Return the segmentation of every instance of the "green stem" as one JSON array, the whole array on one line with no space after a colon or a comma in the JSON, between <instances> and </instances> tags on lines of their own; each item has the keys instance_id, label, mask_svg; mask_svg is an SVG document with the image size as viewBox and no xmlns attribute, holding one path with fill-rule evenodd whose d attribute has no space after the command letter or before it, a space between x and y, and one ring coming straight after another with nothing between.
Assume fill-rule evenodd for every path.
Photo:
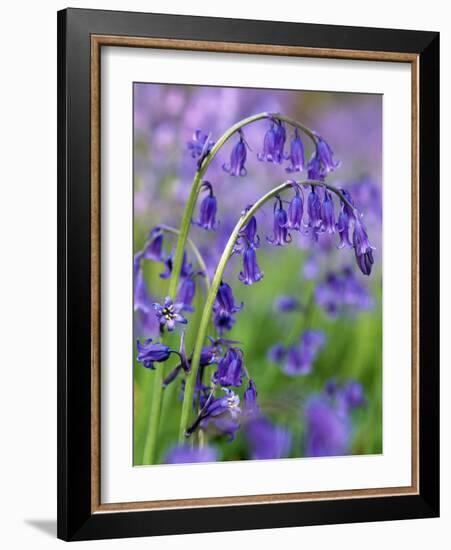
<instances>
[{"instance_id":1,"label":"green stem","mask_svg":"<svg viewBox=\"0 0 451 550\"><path fill-rule=\"evenodd\" d=\"M267 202L293 185L291 181L287 181L270 191L262 197L247 211L242 215L232 232L222 254L218 264L212 281L210 290L207 296L195 343L191 364L191 369L186 378L179 433L179 441L181 444L184 440L189 420L190 413L192 406L195 384L202 348L207 335L207 331L214 302L220 285L222 280L224 271L228 261L231 256L240 232L246 225L255 213ZM321 181L311 180L307 180L300 183L301 185L318 186L326 187L338 196L347 204L348 202L341 192L335 187Z\"/></svg>"},{"instance_id":2,"label":"green stem","mask_svg":"<svg viewBox=\"0 0 451 550\"><path fill-rule=\"evenodd\" d=\"M197 262L200 268L205 275L205 284L207 292L208 292L211 285L207 270L207 268L203 257L199 250L193 241L188 237L186 241L191 248ZM180 235L180 230L177 229L170 226L164 225L157 226L162 230L175 235Z\"/></svg>"},{"instance_id":3,"label":"green stem","mask_svg":"<svg viewBox=\"0 0 451 550\"><path fill-rule=\"evenodd\" d=\"M149 464L154 464L160 414L162 399L163 387L162 387L164 372L161 364L155 370L153 374L154 376L151 406L149 416L148 427L144 449L142 462L144 465Z\"/></svg>"}]
</instances>

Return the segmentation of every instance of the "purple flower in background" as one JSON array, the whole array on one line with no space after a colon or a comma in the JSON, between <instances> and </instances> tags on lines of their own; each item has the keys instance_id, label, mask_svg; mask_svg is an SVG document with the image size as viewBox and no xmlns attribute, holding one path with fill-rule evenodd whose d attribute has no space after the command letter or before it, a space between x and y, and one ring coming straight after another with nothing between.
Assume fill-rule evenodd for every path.
<instances>
[{"instance_id":1,"label":"purple flower in background","mask_svg":"<svg viewBox=\"0 0 451 550\"><path fill-rule=\"evenodd\" d=\"M343 393L346 403L350 409L353 409L362 406L366 405L366 400L362 386L358 381L352 380L347 383L343 389Z\"/></svg>"},{"instance_id":2,"label":"purple flower in background","mask_svg":"<svg viewBox=\"0 0 451 550\"><path fill-rule=\"evenodd\" d=\"M343 313L353 313L356 311L367 310L373 307L374 302L366 287L360 282L351 268L347 267L340 272L330 272L326 275L325 279L317 284L314 295L316 303L326 311L329 315L334 316Z\"/></svg>"},{"instance_id":3,"label":"purple flower in background","mask_svg":"<svg viewBox=\"0 0 451 550\"><path fill-rule=\"evenodd\" d=\"M243 269L239 275L239 280L246 285L251 285L259 281L264 277L264 273L260 271L257 261L256 253L254 247L248 245L245 249L243 255Z\"/></svg>"},{"instance_id":4,"label":"purple flower in background","mask_svg":"<svg viewBox=\"0 0 451 550\"><path fill-rule=\"evenodd\" d=\"M361 220L359 214L355 210L354 219L353 246L354 246L357 263L362 273L368 276L370 275L374 261L373 252L374 247L372 247L369 241L365 226Z\"/></svg>"},{"instance_id":5,"label":"purple flower in background","mask_svg":"<svg viewBox=\"0 0 451 550\"><path fill-rule=\"evenodd\" d=\"M319 229L322 223L321 210L321 201L319 196L314 190L313 186L308 196L307 203L308 222L307 226L313 229Z\"/></svg>"},{"instance_id":6,"label":"purple flower in background","mask_svg":"<svg viewBox=\"0 0 451 550\"><path fill-rule=\"evenodd\" d=\"M245 165L247 154L247 145L241 128L238 132L240 137L239 141L234 147L231 154L230 164L223 164L223 170L230 174L232 176L245 176L247 172Z\"/></svg>"},{"instance_id":7,"label":"purple flower in background","mask_svg":"<svg viewBox=\"0 0 451 550\"><path fill-rule=\"evenodd\" d=\"M165 266L165 271L159 275L162 279L167 279L171 277L173 264L173 251L164 262ZM187 257L186 252L184 252L181 269L180 276L182 278L188 277L192 272L192 264L187 262Z\"/></svg>"},{"instance_id":8,"label":"purple flower in background","mask_svg":"<svg viewBox=\"0 0 451 550\"><path fill-rule=\"evenodd\" d=\"M189 276L184 278L180 283L177 295L177 303L182 304L182 310L184 311L193 312L194 310L192 303L195 295L196 289L196 284L194 278L196 274L193 273Z\"/></svg>"},{"instance_id":9,"label":"purple flower in background","mask_svg":"<svg viewBox=\"0 0 451 550\"><path fill-rule=\"evenodd\" d=\"M188 148L193 158L198 158L198 167L202 164L203 159L209 154L214 145L214 141L211 140L211 134L207 134L203 133L199 128L194 133L192 138L187 144Z\"/></svg>"},{"instance_id":10,"label":"purple flower in background","mask_svg":"<svg viewBox=\"0 0 451 550\"><path fill-rule=\"evenodd\" d=\"M137 361L143 363L143 367L150 369L154 369L154 362L163 362L167 360L173 351L167 346L161 343L155 342L154 344L153 341L150 337L143 344L137 339L137 348L138 350Z\"/></svg>"},{"instance_id":11,"label":"purple flower in background","mask_svg":"<svg viewBox=\"0 0 451 550\"><path fill-rule=\"evenodd\" d=\"M150 231L149 235L149 239L143 251L143 258L154 261L163 261L162 251L163 243L163 232L159 227L155 227Z\"/></svg>"},{"instance_id":12,"label":"purple flower in background","mask_svg":"<svg viewBox=\"0 0 451 550\"><path fill-rule=\"evenodd\" d=\"M287 354L287 349L281 344L280 343L273 345L268 351L267 356L268 360L272 362L278 363L285 359L285 358Z\"/></svg>"},{"instance_id":13,"label":"purple flower in background","mask_svg":"<svg viewBox=\"0 0 451 550\"><path fill-rule=\"evenodd\" d=\"M192 447L188 445L179 445L171 449L166 456L165 461L166 464L179 464L190 463L213 462L217 461L217 452L214 448L207 446L201 447Z\"/></svg>"},{"instance_id":14,"label":"purple flower in background","mask_svg":"<svg viewBox=\"0 0 451 550\"><path fill-rule=\"evenodd\" d=\"M267 237L267 242L276 246L282 246L287 243L290 243L292 239L288 231L287 227L288 223L287 212L284 210L281 199L277 199L279 200L275 203L274 212L273 237ZM279 204L277 209L277 203Z\"/></svg>"},{"instance_id":15,"label":"purple flower in background","mask_svg":"<svg viewBox=\"0 0 451 550\"><path fill-rule=\"evenodd\" d=\"M276 300L274 304L275 310L283 313L296 311L300 309L300 304L297 298L293 296L281 295Z\"/></svg>"},{"instance_id":16,"label":"purple flower in background","mask_svg":"<svg viewBox=\"0 0 451 550\"><path fill-rule=\"evenodd\" d=\"M335 407L336 411L341 415L347 415L351 411L355 409L366 405L366 400L363 387L357 380L350 380L344 385L339 385L334 379L326 381L324 388L324 394Z\"/></svg>"},{"instance_id":17,"label":"purple flower in background","mask_svg":"<svg viewBox=\"0 0 451 550\"><path fill-rule=\"evenodd\" d=\"M176 323L187 324L187 319L180 314L183 309L183 303L174 303L170 297L166 297L163 305L156 303L153 304L154 309L158 320L160 325L160 329L161 331L166 324L168 331L172 332L174 330Z\"/></svg>"},{"instance_id":18,"label":"purple flower in background","mask_svg":"<svg viewBox=\"0 0 451 550\"><path fill-rule=\"evenodd\" d=\"M145 280L140 265L140 257L138 260L135 255L134 268L134 310L143 312L145 315L151 311L152 305Z\"/></svg>"},{"instance_id":19,"label":"purple flower in background","mask_svg":"<svg viewBox=\"0 0 451 550\"><path fill-rule=\"evenodd\" d=\"M287 457L290 451L291 445L291 436L288 431L274 424L268 419L264 417L260 417L249 421L245 426L245 432L247 440L249 444L251 459L257 460L268 459L274 459Z\"/></svg>"},{"instance_id":20,"label":"purple flower in background","mask_svg":"<svg viewBox=\"0 0 451 550\"><path fill-rule=\"evenodd\" d=\"M221 282L217 294L213 307L213 317L214 323L220 334L227 330L230 330L235 322L234 314L240 311L243 306L243 302L239 305L235 304L232 288L227 283Z\"/></svg>"},{"instance_id":21,"label":"purple flower in background","mask_svg":"<svg viewBox=\"0 0 451 550\"><path fill-rule=\"evenodd\" d=\"M304 148L303 143L300 137L298 128L295 127L294 136L291 142L290 149L290 153L287 157L291 163L286 169L287 173L299 172L304 169Z\"/></svg>"},{"instance_id":22,"label":"purple flower in background","mask_svg":"<svg viewBox=\"0 0 451 550\"><path fill-rule=\"evenodd\" d=\"M305 279L310 280L315 279L318 275L320 271L320 267L316 258L312 255L311 255L305 259L302 270L303 275Z\"/></svg>"},{"instance_id":23,"label":"purple flower in background","mask_svg":"<svg viewBox=\"0 0 451 550\"><path fill-rule=\"evenodd\" d=\"M255 382L251 379L249 379L248 387L245 391L243 396L244 404L244 414L248 417L255 417L259 415L260 411L257 401L257 392Z\"/></svg>"},{"instance_id":24,"label":"purple flower in background","mask_svg":"<svg viewBox=\"0 0 451 550\"><path fill-rule=\"evenodd\" d=\"M295 192L295 194L290 203L288 208L287 221L287 228L294 230L300 230L301 228L303 213L303 199L300 193L300 188L297 184L293 185Z\"/></svg>"},{"instance_id":25,"label":"purple flower in background","mask_svg":"<svg viewBox=\"0 0 451 550\"><path fill-rule=\"evenodd\" d=\"M322 221L322 230L329 234L335 233L336 229L334 209L334 205L332 197L329 191L326 188L324 192L324 197L322 205L321 215Z\"/></svg>"},{"instance_id":26,"label":"purple flower in background","mask_svg":"<svg viewBox=\"0 0 451 550\"><path fill-rule=\"evenodd\" d=\"M217 430L229 436L230 440L234 439L236 432L240 428L239 419L241 414L240 401L239 396L227 388L223 388L225 395L218 398L213 397L213 393L208 397L196 420L187 431L187 437L195 432L198 427L207 428L211 422Z\"/></svg>"},{"instance_id":27,"label":"purple flower in background","mask_svg":"<svg viewBox=\"0 0 451 550\"><path fill-rule=\"evenodd\" d=\"M289 348L286 357L286 361L283 369L285 373L291 376L304 375L310 373L312 369L313 363L318 353L325 344L325 336L322 331L306 330L301 336L299 344L293 346Z\"/></svg>"},{"instance_id":28,"label":"purple flower in background","mask_svg":"<svg viewBox=\"0 0 451 550\"><path fill-rule=\"evenodd\" d=\"M205 181L202 185L203 188L208 190L209 194L201 201L200 207L199 220L194 222L195 223L206 230L215 230L220 222L216 222L217 202L216 198L214 195L212 186L209 182Z\"/></svg>"},{"instance_id":29,"label":"purple flower in background","mask_svg":"<svg viewBox=\"0 0 451 550\"><path fill-rule=\"evenodd\" d=\"M224 356L219 363L217 370L214 374L212 379L214 383L223 386L233 386L238 387L242 385L243 367L243 352L238 348L229 348Z\"/></svg>"},{"instance_id":30,"label":"purple flower in background","mask_svg":"<svg viewBox=\"0 0 451 550\"><path fill-rule=\"evenodd\" d=\"M304 412L305 428L305 455L309 457L335 456L348 454L352 434L350 421L346 414L342 414L336 409L331 401L321 396L314 396L307 401Z\"/></svg>"}]
</instances>

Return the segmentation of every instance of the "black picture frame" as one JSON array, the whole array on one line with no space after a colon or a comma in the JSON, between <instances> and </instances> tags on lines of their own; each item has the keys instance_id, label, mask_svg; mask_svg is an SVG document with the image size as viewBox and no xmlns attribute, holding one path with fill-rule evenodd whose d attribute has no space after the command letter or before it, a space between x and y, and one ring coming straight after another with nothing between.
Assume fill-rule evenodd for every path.
<instances>
[{"instance_id":1,"label":"black picture frame","mask_svg":"<svg viewBox=\"0 0 451 550\"><path fill-rule=\"evenodd\" d=\"M439 516L439 33L431 32L305 24L77 9L68 9L58 12L58 537L65 540L79 540L266 528L434 517ZM91 35L105 35L290 46L348 51L396 52L417 55L419 72L418 88L419 114L418 122L419 168L419 392L419 490L417 495L388 496L179 509L124 511L97 513L92 511L91 372L92 335L91 330L91 95Z\"/></svg>"}]
</instances>

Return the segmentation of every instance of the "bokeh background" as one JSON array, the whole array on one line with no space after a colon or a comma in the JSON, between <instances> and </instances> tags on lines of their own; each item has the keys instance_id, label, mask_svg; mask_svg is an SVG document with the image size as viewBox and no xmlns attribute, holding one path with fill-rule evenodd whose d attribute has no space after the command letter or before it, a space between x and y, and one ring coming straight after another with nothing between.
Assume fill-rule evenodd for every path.
<instances>
[{"instance_id":1,"label":"bokeh background","mask_svg":"<svg viewBox=\"0 0 451 550\"><path fill-rule=\"evenodd\" d=\"M376 247L374 270L369 278L359 272L351 249L337 250L338 237L321 236L317 244L294 231L292 243L282 248L268 245L265 238L272 234L273 204L268 204L257 216L262 245L258 252L259 265L266 275L262 281L250 287L242 286L237 277L242 265L239 256L233 257L228 266L225 279L233 288L237 301L245 304L233 329L226 336L241 341L247 368L256 382L261 410L275 426L290 434L290 444L285 456L302 457L306 455L306 405L313 396L324 394L331 379L342 387L353 380L362 385L365 403L348 415L351 428L347 453L353 454L376 454L382 452L382 209L381 196L382 174L382 96L369 94L231 88L134 83L134 252L142 249L152 228L161 222L178 228L197 164L186 146L196 128L211 133L213 141L238 120L262 111L279 112L292 117L322 135L331 146L342 166L328 176L328 182L349 190L364 218L372 244ZM218 203L219 229L215 232L207 232L193 224L190 235L204 255L211 276L227 239L243 208L288 177L283 166L257 161L268 123L260 121L244 129L249 146L246 177L234 178L222 170L222 164L228 162L235 139L231 139L212 163L205 178L213 184ZM316 357L310 374L295 377L284 374L283 366L267 357L271 347L279 343L293 345L305 329L321 330L325 335L325 344ZM141 465L144 442L149 416L153 372L136 362L136 349L134 345L134 465ZM176 441L181 409L180 378L165 389L157 461L162 463ZM232 443L220 438L209 441L217 449L219 460L239 460L252 458L252 444L241 429ZM331 273L340 274L350 266L356 281L355 293L348 299L332 294L327 301L321 291ZM165 269L162 264L146 261L143 270L150 297L161 302L166 293L167 281L158 276ZM145 316L138 312L135 317L135 338L157 337L158 327L154 314ZM186 347L191 350L204 298L203 286L199 280L195 300L195 312L189 315ZM303 307L302 311L280 312L276 305L280 296L294 296ZM175 358L163 364L166 373L177 363ZM166 254L170 252L174 240L165 238ZM311 144L304 138L307 161L311 153ZM173 346L177 348L178 335L173 335Z\"/></svg>"}]
</instances>

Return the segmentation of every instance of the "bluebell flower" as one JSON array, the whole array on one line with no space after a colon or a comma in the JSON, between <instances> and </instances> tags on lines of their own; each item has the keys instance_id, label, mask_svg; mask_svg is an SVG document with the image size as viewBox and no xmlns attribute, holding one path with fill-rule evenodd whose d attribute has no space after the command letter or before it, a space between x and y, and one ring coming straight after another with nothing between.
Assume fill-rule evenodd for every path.
<instances>
[{"instance_id":1,"label":"bluebell flower","mask_svg":"<svg viewBox=\"0 0 451 550\"><path fill-rule=\"evenodd\" d=\"M207 134L203 133L199 128L194 133L192 139L187 143L188 149L191 153L191 156L198 159L198 167L202 164L203 159L209 154L214 145L214 141L211 140L211 134Z\"/></svg>"},{"instance_id":2,"label":"bluebell flower","mask_svg":"<svg viewBox=\"0 0 451 550\"><path fill-rule=\"evenodd\" d=\"M281 295L275 300L274 307L276 311L284 313L296 311L300 309L300 304L297 298L293 296Z\"/></svg>"},{"instance_id":3,"label":"bluebell flower","mask_svg":"<svg viewBox=\"0 0 451 550\"><path fill-rule=\"evenodd\" d=\"M222 388L226 395L216 398L211 394L207 399L194 423L188 428L186 435L188 436L195 432L199 426L202 428L206 428L212 423L215 428L220 432L228 436L230 440L234 439L236 432L240 428L239 418L241 414L240 401L239 396L227 388Z\"/></svg>"},{"instance_id":4,"label":"bluebell flower","mask_svg":"<svg viewBox=\"0 0 451 550\"><path fill-rule=\"evenodd\" d=\"M283 246L283 245L291 242L292 238L287 228L288 222L287 212L284 210L281 199L275 202L274 211L273 236L267 238L267 242L276 246Z\"/></svg>"},{"instance_id":5,"label":"bluebell flower","mask_svg":"<svg viewBox=\"0 0 451 550\"><path fill-rule=\"evenodd\" d=\"M167 464L177 464L198 463L213 462L217 461L217 451L213 448L208 446L198 447L192 447L189 445L180 445L172 448L167 454L164 462Z\"/></svg>"},{"instance_id":6,"label":"bluebell flower","mask_svg":"<svg viewBox=\"0 0 451 550\"><path fill-rule=\"evenodd\" d=\"M260 244L260 238L257 234L257 219L253 215L246 225L240 232L233 253L241 253L249 246L255 248L259 248ZM250 207L249 207L241 214L244 214Z\"/></svg>"},{"instance_id":7,"label":"bluebell flower","mask_svg":"<svg viewBox=\"0 0 451 550\"><path fill-rule=\"evenodd\" d=\"M212 378L213 382L224 387L231 386L239 387L242 383L243 369L243 352L238 348L229 348L219 363L217 369Z\"/></svg>"},{"instance_id":8,"label":"bluebell flower","mask_svg":"<svg viewBox=\"0 0 451 550\"><path fill-rule=\"evenodd\" d=\"M285 359L285 358L287 354L287 350L285 346L279 343L274 345L268 350L267 356L268 360L272 362L278 363Z\"/></svg>"},{"instance_id":9,"label":"bluebell flower","mask_svg":"<svg viewBox=\"0 0 451 550\"><path fill-rule=\"evenodd\" d=\"M341 188L340 190L345 198L349 204L349 206L346 202L342 201L341 202L343 210L345 211L350 219L353 219L355 210L354 203L353 199L350 193L350 192L345 189Z\"/></svg>"},{"instance_id":10,"label":"bluebell flower","mask_svg":"<svg viewBox=\"0 0 451 550\"><path fill-rule=\"evenodd\" d=\"M303 213L303 199L300 192L300 188L297 184L293 185L295 192L294 196L290 202L288 209L287 218L287 228L294 230L300 230L301 229Z\"/></svg>"},{"instance_id":11,"label":"bluebell flower","mask_svg":"<svg viewBox=\"0 0 451 550\"><path fill-rule=\"evenodd\" d=\"M251 285L259 281L264 277L264 273L260 271L257 261L256 253L254 247L247 245L243 253L243 269L239 275L239 280L246 285Z\"/></svg>"},{"instance_id":12,"label":"bluebell flower","mask_svg":"<svg viewBox=\"0 0 451 550\"><path fill-rule=\"evenodd\" d=\"M215 326L221 335L225 331L230 330L235 322L234 314L238 312L242 309L243 303L236 305L231 287L227 283L221 282L217 294L213 307L213 319Z\"/></svg>"},{"instance_id":13,"label":"bluebell flower","mask_svg":"<svg viewBox=\"0 0 451 550\"><path fill-rule=\"evenodd\" d=\"M365 226L361 220L359 214L355 211L354 217L354 221L353 244L357 263L362 273L368 276L370 275L374 261L373 253L374 247L370 244Z\"/></svg>"},{"instance_id":14,"label":"bluebell flower","mask_svg":"<svg viewBox=\"0 0 451 550\"><path fill-rule=\"evenodd\" d=\"M195 223L206 230L216 230L219 224L216 220L217 205L217 201L214 195L212 186L209 182L205 181L201 186L209 191L209 193L201 202L200 207L199 220L194 222Z\"/></svg>"},{"instance_id":15,"label":"bluebell flower","mask_svg":"<svg viewBox=\"0 0 451 550\"><path fill-rule=\"evenodd\" d=\"M305 161L304 156L304 148L303 143L300 137L298 128L295 128L294 136L291 142L290 149L290 153L287 157L291 164L285 169L289 173L299 172L303 170Z\"/></svg>"},{"instance_id":16,"label":"bluebell flower","mask_svg":"<svg viewBox=\"0 0 451 550\"><path fill-rule=\"evenodd\" d=\"M277 152L276 145L276 134L275 125L273 120L270 121L270 126L266 133L264 137L263 148L263 152L257 155L258 160L262 161L273 162L278 162L276 159Z\"/></svg>"},{"instance_id":17,"label":"bluebell flower","mask_svg":"<svg viewBox=\"0 0 451 550\"><path fill-rule=\"evenodd\" d=\"M321 215L322 221L322 225L321 227L324 232L331 234L335 233L336 229L335 219L334 206L333 200L330 192L326 188L324 191L324 198L322 204Z\"/></svg>"},{"instance_id":18,"label":"bluebell flower","mask_svg":"<svg viewBox=\"0 0 451 550\"><path fill-rule=\"evenodd\" d=\"M165 266L165 271L159 274L162 279L167 279L171 277L173 264L173 256L174 252L171 253L164 262ZM181 269L180 276L182 278L188 277L192 272L192 264L188 262L186 252L184 252L183 256Z\"/></svg>"},{"instance_id":19,"label":"bluebell flower","mask_svg":"<svg viewBox=\"0 0 451 550\"><path fill-rule=\"evenodd\" d=\"M339 249L346 248L344 247L352 248L352 244L350 240L349 232L350 228L350 219L348 214L344 208L340 212L339 217L337 223L337 231L339 232L340 242L338 246Z\"/></svg>"},{"instance_id":20,"label":"bluebell flower","mask_svg":"<svg viewBox=\"0 0 451 550\"><path fill-rule=\"evenodd\" d=\"M230 164L223 164L223 170L227 172L232 176L245 176L247 173L245 166L247 155L247 144L244 138L242 130L239 130L239 134L240 138L238 142L234 147L231 154Z\"/></svg>"},{"instance_id":21,"label":"bluebell flower","mask_svg":"<svg viewBox=\"0 0 451 550\"><path fill-rule=\"evenodd\" d=\"M260 409L257 400L257 391L256 386L254 380L249 379L248 386L243 395L244 407L244 413L248 418L257 417L260 413Z\"/></svg>"},{"instance_id":22,"label":"bluebell flower","mask_svg":"<svg viewBox=\"0 0 451 550\"><path fill-rule=\"evenodd\" d=\"M352 248L352 243L351 243L349 234L351 221L354 219L354 205L352 197L348 191L344 189L340 189L344 197L351 204L348 204L341 199L341 209L336 227L339 233L340 238L340 242L337 248L341 249L345 247Z\"/></svg>"},{"instance_id":23,"label":"bluebell flower","mask_svg":"<svg viewBox=\"0 0 451 550\"><path fill-rule=\"evenodd\" d=\"M337 410L332 402L322 396L313 396L306 402L304 414L305 420L305 456L311 457L348 455L351 441L352 430L349 418L346 414L342 414Z\"/></svg>"},{"instance_id":24,"label":"bluebell flower","mask_svg":"<svg viewBox=\"0 0 451 550\"><path fill-rule=\"evenodd\" d=\"M340 166L340 162L334 160L333 156L333 152L331 148L327 142L323 138L316 134L317 140L316 150L316 154L320 161L324 169L327 173L334 170Z\"/></svg>"},{"instance_id":25,"label":"bluebell flower","mask_svg":"<svg viewBox=\"0 0 451 550\"><path fill-rule=\"evenodd\" d=\"M263 161L271 162L279 164L283 161L285 155L284 153L284 149L286 138L286 133L285 128L282 122L275 119L270 120L270 127L265 134L263 146L263 152L257 155L258 160Z\"/></svg>"},{"instance_id":26,"label":"bluebell flower","mask_svg":"<svg viewBox=\"0 0 451 550\"><path fill-rule=\"evenodd\" d=\"M173 331L175 327L176 323L187 324L187 319L180 314L183 309L183 303L174 303L170 297L166 297L163 305L156 303L153 304L154 309L158 320L160 325L160 330L162 330L166 325L169 332Z\"/></svg>"},{"instance_id":27,"label":"bluebell flower","mask_svg":"<svg viewBox=\"0 0 451 550\"><path fill-rule=\"evenodd\" d=\"M291 448L291 434L285 429L272 423L267 417L254 418L245 424L245 433L250 449L250 458L254 460L271 459L283 458L288 456Z\"/></svg>"},{"instance_id":28,"label":"bluebell flower","mask_svg":"<svg viewBox=\"0 0 451 550\"><path fill-rule=\"evenodd\" d=\"M319 229L322 223L321 201L319 195L316 193L314 188L312 187L307 200L307 205L308 221L307 226L313 229Z\"/></svg>"},{"instance_id":29,"label":"bluebell flower","mask_svg":"<svg viewBox=\"0 0 451 550\"><path fill-rule=\"evenodd\" d=\"M150 231L148 241L143 251L143 258L150 260L159 262L163 260L162 252L163 244L163 233L161 229L157 226Z\"/></svg>"},{"instance_id":30,"label":"bluebell flower","mask_svg":"<svg viewBox=\"0 0 451 550\"><path fill-rule=\"evenodd\" d=\"M164 344L157 342L153 343L153 339L149 338L143 344L137 339L137 348L138 350L137 361L143 364L144 367L150 369L154 369L154 362L165 362L174 351Z\"/></svg>"},{"instance_id":31,"label":"bluebell flower","mask_svg":"<svg viewBox=\"0 0 451 550\"><path fill-rule=\"evenodd\" d=\"M316 154L313 154L308 163L307 168L307 174L309 180L319 181L323 181L328 173L324 169L319 158Z\"/></svg>"},{"instance_id":32,"label":"bluebell flower","mask_svg":"<svg viewBox=\"0 0 451 550\"><path fill-rule=\"evenodd\" d=\"M282 121L277 121L275 132L275 162L280 163L285 158L285 154L284 150L286 138L286 131L284 125Z\"/></svg>"},{"instance_id":33,"label":"bluebell flower","mask_svg":"<svg viewBox=\"0 0 451 550\"><path fill-rule=\"evenodd\" d=\"M299 343L290 347L287 352L285 365L283 369L286 374L291 376L304 375L309 374L312 370L314 359L325 343L325 336L322 331L306 330L301 336Z\"/></svg>"}]
</instances>

